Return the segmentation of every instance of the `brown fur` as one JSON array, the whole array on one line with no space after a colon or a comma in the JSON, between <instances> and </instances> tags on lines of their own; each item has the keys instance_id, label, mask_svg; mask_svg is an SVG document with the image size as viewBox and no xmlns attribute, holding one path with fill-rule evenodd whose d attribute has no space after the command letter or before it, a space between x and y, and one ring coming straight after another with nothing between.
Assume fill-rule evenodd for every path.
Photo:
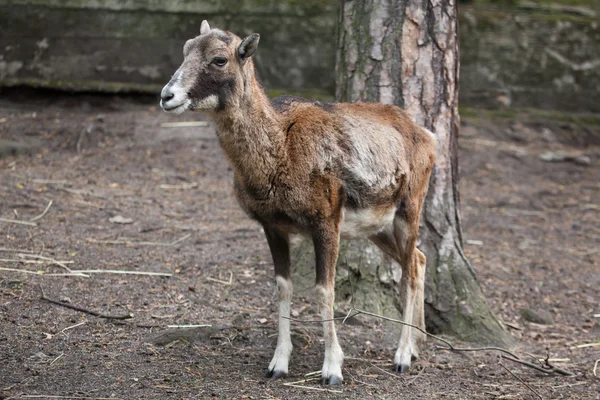
<instances>
[{"instance_id":1,"label":"brown fur","mask_svg":"<svg viewBox=\"0 0 600 400\"><path fill-rule=\"evenodd\" d=\"M214 29L185 44L185 60L175 77L186 84L192 110L210 96L217 96L218 102L208 110L215 122L221 146L234 171L235 192L241 206L249 216L263 225L273 256L277 275L289 278L289 255L288 234L303 233L312 237L316 253L316 283L324 289L322 300L324 319L332 306L335 266L338 254L340 231L350 214L355 213L356 236L366 235L401 265L403 270L402 287L410 302L417 300L415 317L423 327L422 298L425 258L416 248L420 212L426 194L435 154L435 139L412 121L403 110L395 106L371 103L331 104L284 96L269 100L255 76L252 58L240 56L245 43L256 46L250 37L243 41L229 32ZM325 323L324 328L332 346L338 346L333 325ZM219 55L229 60L225 66L216 66L212 60ZM390 213L394 213L393 221L379 227ZM370 213L367 218L360 215L366 211Z\"/></svg>"}]
</instances>

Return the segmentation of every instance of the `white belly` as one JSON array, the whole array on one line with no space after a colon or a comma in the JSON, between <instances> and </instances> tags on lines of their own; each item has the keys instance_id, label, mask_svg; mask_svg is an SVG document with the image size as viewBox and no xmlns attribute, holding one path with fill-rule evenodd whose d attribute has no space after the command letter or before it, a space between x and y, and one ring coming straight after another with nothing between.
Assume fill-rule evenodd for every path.
<instances>
[{"instance_id":1,"label":"white belly","mask_svg":"<svg viewBox=\"0 0 600 400\"><path fill-rule=\"evenodd\" d=\"M356 210L344 208L341 226L341 237L347 239L361 237L367 237L377 233L393 223L396 210L395 207L391 207L389 210L375 209L364 209Z\"/></svg>"}]
</instances>

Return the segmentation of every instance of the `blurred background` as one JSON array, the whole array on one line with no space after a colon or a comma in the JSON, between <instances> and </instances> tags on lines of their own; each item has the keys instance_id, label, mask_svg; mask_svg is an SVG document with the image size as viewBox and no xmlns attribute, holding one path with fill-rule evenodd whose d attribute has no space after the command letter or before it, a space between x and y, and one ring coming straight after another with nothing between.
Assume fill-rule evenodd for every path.
<instances>
[{"instance_id":1,"label":"blurred background","mask_svg":"<svg viewBox=\"0 0 600 400\"><path fill-rule=\"evenodd\" d=\"M279 1L257 0L182 0L170 1L148 0L0 0L0 87L20 85L78 91L127 92L157 93L182 61L182 46L185 40L198 34L200 21L207 18L213 26L233 31L241 36L254 32L261 32L261 50L256 56L256 63L263 82L272 95L291 91L308 97L330 98L334 96L337 10L335 0L287 0ZM459 3L461 62L460 105L493 108L528 107L566 111L600 112L600 2L596 0L561 0L505 1L463 1Z\"/></svg>"}]
</instances>

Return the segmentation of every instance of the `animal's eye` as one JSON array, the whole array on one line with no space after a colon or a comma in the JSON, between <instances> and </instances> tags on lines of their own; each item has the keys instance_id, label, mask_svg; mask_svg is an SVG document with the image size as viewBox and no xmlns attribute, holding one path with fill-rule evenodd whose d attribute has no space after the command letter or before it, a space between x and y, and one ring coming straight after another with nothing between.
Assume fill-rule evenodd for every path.
<instances>
[{"instance_id":1,"label":"animal's eye","mask_svg":"<svg viewBox=\"0 0 600 400\"><path fill-rule=\"evenodd\" d=\"M226 58L222 57L215 57L212 62L216 65L219 66L224 66L227 62L228 61Z\"/></svg>"}]
</instances>

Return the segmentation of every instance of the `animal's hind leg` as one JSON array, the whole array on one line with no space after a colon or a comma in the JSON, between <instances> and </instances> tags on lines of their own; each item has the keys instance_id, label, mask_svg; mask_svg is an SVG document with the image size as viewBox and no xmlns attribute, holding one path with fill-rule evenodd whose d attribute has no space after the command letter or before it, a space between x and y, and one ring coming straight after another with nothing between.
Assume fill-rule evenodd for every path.
<instances>
[{"instance_id":1,"label":"animal's hind leg","mask_svg":"<svg viewBox=\"0 0 600 400\"><path fill-rule=\"evenodd\" d=\"M424 329L423 295L425 267L425 257L416 247L416 243L418 231L418 218L408 222L405 217L397 212L393 224L376 235L370 238L381 249L396 260L402 269L402 274L400 292L403 308L402 318L403 322L409 323ZM412 359L418 357L418 347L422 334L416 330L404 325L402 330L398 348L394 360L394 370L404 372L408 371Z\"/></svg>"},{"instance_id":2,"label":"animal's hind leg","mask_svg":"<svg viewBox=\"0 0 600 400\"><path fill-rule=\"evenodd\" d=\"M417 297L418 283L418 269L417 264L414 259L416 239L416 234L406 222L400 218L396 218L394 222L394 234L398 249L398 260L402 268L402 272L401 285L400 289L402 298L403 307L403 321L412 324ZM409 369L413 353L412 328L406 325L402 327L402 331L398 347L394 359L394 370L403 373Z\"/></svg>"},{"instance_id":3,"label":"animal's hind leg","mask_svg":"<svg viewBox=\"0 0 600 400\"><path fill-rule=\"evenodd\" d=\"M339 247L339 229L337 223L331 223L321 227L313 232L313 237L316 259L316 267L317 277L316 281L317 297L321 314L323 321L323 326L325 346L325 352L324 361L321 373L322 379L322 383L328 385L336 385L341 384L343 380L342 373L343 353L338 341L333 318L334 317L333 308L334 303L335 269Z\"/></svg>"},{"instance_id":4,"label":"animal's hind leg","mask_svg":"<svg viewBox=\"0 0 600 400\"><path fill-rule=\"evenodd\" d=\"M418 271L417 283L416 298L414 308L412 324L424 330L425 330L424 307L424 286L426 267L426 257L419 249L415 248L414 259L417 264L417 273ZM412 328L412 358L417 359L419 355L419 347L426 340L427 336L422 332Z\"/></svg>"}]
</instances>

